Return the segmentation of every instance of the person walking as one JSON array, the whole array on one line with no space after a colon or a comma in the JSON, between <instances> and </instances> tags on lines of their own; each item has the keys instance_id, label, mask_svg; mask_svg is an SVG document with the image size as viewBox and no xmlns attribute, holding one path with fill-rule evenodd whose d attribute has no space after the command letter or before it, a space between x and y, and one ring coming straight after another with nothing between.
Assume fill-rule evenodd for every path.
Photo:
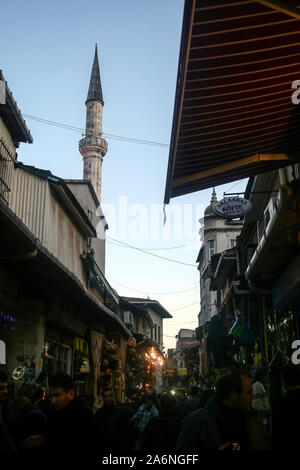
<instances>
[{"instance_id":1,"label":"person walking","mask_svg":"<svg viewBox=\"0 0 300 470\"><path fill-rule=\"evenodd\" d=\"M300 433L299 429L300 417L300 364L297 365L290 363L283 368L283 381L285 389L287 392L283 398L274 406L272 418L272 448L275 449L285 450L298 449L300 441Z\"/></svg>"},{"instance_id":2,"label":"person walking","mask_svg":"<svg viewBox=\"0 0 300 470\"><path fill-rule=\"evenodd\" d=\"M45 414L35 405L31 403L30 399L26 397L20 396L12 402L11 406L14 420L9 424L9 430L15 445L19 449L26 449L41 446L45 439L47 426Z\"/></svg>"},{"instance_id":3,"label":"person walking","mask_svg":"<svg viewBox=\"0 0 300 470\"><path fill-rule=\"evenodd\" d=\"M182 406L180 417L182 419L190 413L198 409L200 405L200 398L198 392L198 388L197 386L193 386L190 394L185 400Z\"/></svg>"},{"instance_id":4,"label":"person walking","mask_svg":"<svg viewBox=\"0 0 300 470\"><path fill-rule=\"evenodd\" d=\"M112 389L108 388L103 391L102 397L103 399L103 407L97 411L93 418L94 447L100 449L132 449L134 445L135 435L133 428L133 423L131 419L134 413L129 406L119 406L115 404Z\"/></svg>"},{"instance_id":5,"label":"person walking","mask_svg":"<svg viewBox=\"0 0 300 470\"><path fill-rule=\"evenodd\" d=\"M267 450L269 446L263 423L258 414L251 406L253 396L252 393L252 382L248 375L243 371L234 371L218 379L216 390L216 394L210 398L205 407L191 413L184 419L183 424L176 447L179 450L189 449L200 450Z\"/></svg>"},{"instance_id":6,"label":"person walking","mask_svg":"<svg viewBox=\"0 0 300 470\"><path fill-rule=\"evenodd\" d=\"M151 395L145 393L144 400L143 398L144 403L140 406L137 412L133 417L132 420L134 420L138 429L138 436L135 445L135 450L139 450L140 448L143 436L144 430L146 426L152 417L159 416L159 412L155 405L151 402Z\"/></svg>"},{"instance_id":7,"label":"person walking","mask_svg":"<svg viewBox=\"0 0 300 470\"><path fill-rule=\"evenodd\" d=\"M91 447L92 415L92 411L88 405L79 397L75 397L75 388L73 380L70 376L64 373L56 373L49 381L49 396L46 405L42 408L47 418L47 425L45 446L49 448L62 449L72 449L76 450Z\"/></svg>"},{"instance_id":8,"label":"person walking","mask_svg":"<svg viewBox=\"0 0 300 470\"><path fill-rule=\"evenodd\" d=\"M181 424L181 418L176 414L177 406L176 398L168 395L164 395L160 398L161 408L160 415L152 417L149 421L144 430L141 442L140 450L145 452L168 451L174 450L178 437Z\"/></svg>"}]
</instances>

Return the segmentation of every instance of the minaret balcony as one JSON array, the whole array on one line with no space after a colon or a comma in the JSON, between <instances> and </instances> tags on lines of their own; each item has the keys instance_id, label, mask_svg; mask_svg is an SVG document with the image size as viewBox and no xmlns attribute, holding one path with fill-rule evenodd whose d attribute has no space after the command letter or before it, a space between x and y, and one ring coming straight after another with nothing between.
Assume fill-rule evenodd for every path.
<instances>
[{"instance_id":1,"label":"minaret balcony","mask_svg":"<svg viewBox=\"0 0 300 470\"><path fill-rule=\"evenodd\" d=\"M108 147L108 145L106 141L102 137L96 136L86 136L86 137L80 140L79 143L79 150L82 155L84 154L84 155L91 152L95 153L99 153L103 156L107 153Z\"/></svg>"}]
</instances>

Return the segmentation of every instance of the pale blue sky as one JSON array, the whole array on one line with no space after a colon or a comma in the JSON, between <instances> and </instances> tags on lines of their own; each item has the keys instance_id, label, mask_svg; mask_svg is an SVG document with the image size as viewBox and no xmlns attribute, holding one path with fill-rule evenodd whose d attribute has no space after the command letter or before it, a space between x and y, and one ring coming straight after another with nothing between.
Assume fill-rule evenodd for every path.
<instances>
[{"instance_id":1,"label":"pale blue sky","mask_svg":"<svg viewBox=\"0 0 300 470\"><path fill-rule=\"evenodd\" d=\"M100 69L104 101L103 133L169 144L172 121L184 0L178 0L119 0L53 1L49 2L15 0L2 6L0 36L0 66L22 113L80 128L85 128L85 105L94 53L95 43L98 43ZM130 249L107 243L106 276L121 295L142 297L147 295L160 301L173 315L173 319L164 321L165 348L175 347L175 335L180 328L196 328L199 309L199 277L196 267L177 264ZM109 148L103 164L102 203L112 205L118 210L120 196L127 197L128 205L141 204L149 214L151 204L163 204L169 148L131 143L107 138ZM34 140L33 144L20 144L19 161L49 170L59 177L82 179L82 158L77 148L82 133L45 124L25 118ZM161 249L195 243L191 247L152 252L155 254L194 265L200 246L199 237L196 233L193 240L184 238L176 239L172 230L170 240L151 239L150 227L147 239L135 240L128 236L121 241L137 247ZM187 204L208 206L211 195L211 189L171 200L170 206ZM218 198L223 198L223 191L233 187L233 183L216 188ZM245 181L234 186L235 191L243 191ZM106 214L111 229L106 234L112 237L114 225ZM176 295L166 293L190 290ZM194 226L199 230L199 224L194 219ZM128 216L129 224L135 218Z\"/></svg>"}]
</instances>

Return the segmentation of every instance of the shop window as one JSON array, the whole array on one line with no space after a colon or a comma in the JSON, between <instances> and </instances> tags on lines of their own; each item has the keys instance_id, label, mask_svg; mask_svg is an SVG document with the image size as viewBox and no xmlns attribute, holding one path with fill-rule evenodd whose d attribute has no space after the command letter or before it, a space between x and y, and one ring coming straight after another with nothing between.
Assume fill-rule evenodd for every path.
<instances>
[{"instance_id":1,"label":"shop window","mask_svg":"<svg viewBox=\"0 0 300 470\"><path fill-rule=\"evenodd\" d=\"M49 378L56 373L61 372L68 373L66 374L71 374L72 354L72 349L68 346L59 344L54 342L50 340L46 340L45 355L46 360L47 358L47 374Z\"/></svg>"}]
</instances>

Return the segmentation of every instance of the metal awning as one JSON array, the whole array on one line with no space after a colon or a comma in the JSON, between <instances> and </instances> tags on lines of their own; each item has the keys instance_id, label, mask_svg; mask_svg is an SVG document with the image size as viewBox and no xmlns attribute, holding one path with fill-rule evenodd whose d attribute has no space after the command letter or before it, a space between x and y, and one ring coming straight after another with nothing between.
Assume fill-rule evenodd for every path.
<instances>
[{"instance_id":1,"label":"metal awning","mask_svg":"<svg viewBox=\"0 0 300 470\"><path fill-rule=\"evenodd\" d=\"M292 103L292 94L298 90L292 88L292 82L300 79L300 0L288 0L284 3L273 0L250 1L228 0L186 0L184 13L173 120L165 195L165 204L171 198L270 171L300 161L299 117L300 107Z\"/></svg>"}]
</instances>

